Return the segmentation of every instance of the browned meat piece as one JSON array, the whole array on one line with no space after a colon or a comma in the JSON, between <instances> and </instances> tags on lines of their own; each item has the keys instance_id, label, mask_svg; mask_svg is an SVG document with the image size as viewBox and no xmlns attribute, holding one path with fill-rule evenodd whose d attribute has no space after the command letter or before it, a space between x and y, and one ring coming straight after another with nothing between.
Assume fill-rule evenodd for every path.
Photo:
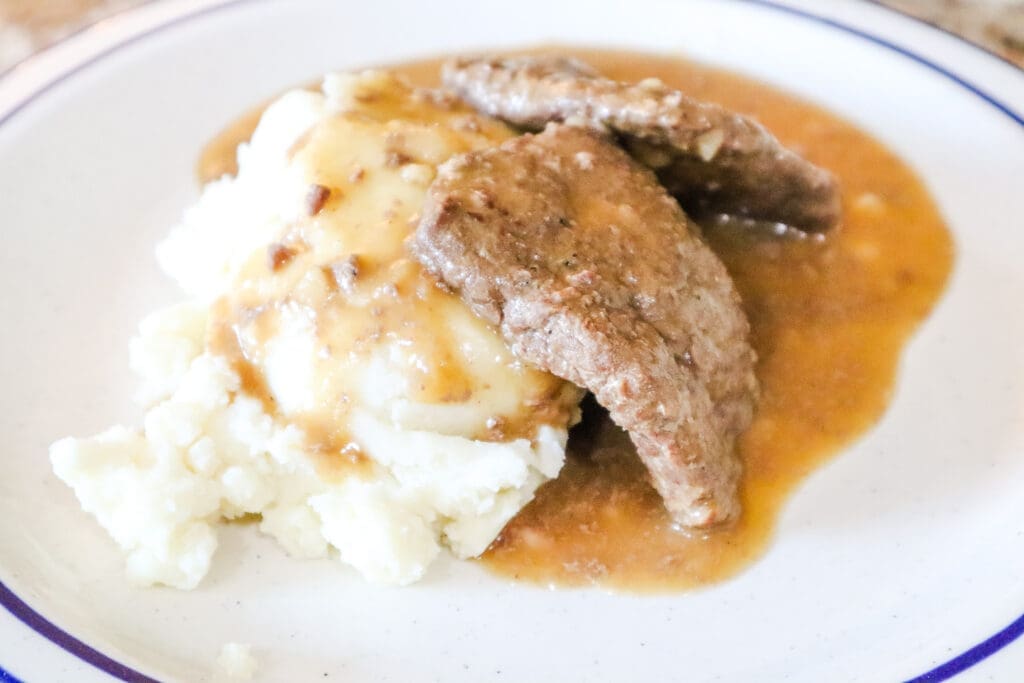
<instances>
[{"instance_id":1,"label":"browned meat piece","mask_svg":"<svg viewBox=\"0 0 1024 683\"><path fill-rule=\"evenodd\" d=\"M553 123L541 134L517 137L496 148L465 154L444 164L432 186L411 248L425 268L459 293L475 312L498 326L516 355L592 391L617 423L628 430L669 510L678 522L698 528L729 520L738 514L737 491L740 467L734 452L735 437L750 423L755 395L754 354L747 340L749 327L729 275L679 207L650 172L598 133Z\"/></svg>"},{"instance_id":2,"label":"browned meat piece","mask_svg":"<svg viewBox=\"0 0 1024 683\"><path fill-rule=\"evenodd\" d=\"M578 61L552 57L523 57L506 59L460 59L447 63L443 71L444 84L481 111L534 131L553 121L580 120L612 130L637 159L655 169L661 181L690 213L701 216L725 214L789 225L809 232L831 229L839 220L841 210L838 186L833 176L785 148L759 123L713 104L697 102L653 79L633 85L605 79Z\"/></svg>"}]
</instances>

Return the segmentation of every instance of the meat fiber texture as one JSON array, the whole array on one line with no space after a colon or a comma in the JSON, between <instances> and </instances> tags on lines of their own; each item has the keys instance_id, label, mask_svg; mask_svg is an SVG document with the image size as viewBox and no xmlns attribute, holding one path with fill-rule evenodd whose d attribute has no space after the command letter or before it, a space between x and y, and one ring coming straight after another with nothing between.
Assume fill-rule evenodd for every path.
<instances>
[{"instance_id":1,"label":"meat fiber texture","mask_svg":"<svg viewBox=\"0 0 1024 683\"><path fill-rule=\"evenodd\" d=\"M669 511L685 526L704 527L734 519L739 511L737 489L741 468L734 450L734 439L751 421L756 391L755 356L748 342L749 326L729 274L675 202L650 172L599 133L562 124L550 124L543 133L523 135L492 149L470 152L445 163L432 187L412 246L423 265L457 291L477 313L499 327L512 349L523 359L592 391L617 424L627 429Z\"/></svg>"},{"instance_id":2,"label":"meat fiber texture","mask_svg":"<svg viewBox=\"0 0 1024 683\"><path fill-rule=\"evenodd\" d=\"M585 64L575 60L546 56L505 58L467 58L454 60L445 65L443 83L483 112L534 131L553 121L573 121L613 133L638 160L654 169L661 181L691 215L713 218L723 214L761 222L776 223L810 232L828 231L838 223L841 210L838 182L830 173L787 149L758 122L712 103L699 102L653 78L637 84L623 83L602 77Z\"/></svg>"}]
</instances>

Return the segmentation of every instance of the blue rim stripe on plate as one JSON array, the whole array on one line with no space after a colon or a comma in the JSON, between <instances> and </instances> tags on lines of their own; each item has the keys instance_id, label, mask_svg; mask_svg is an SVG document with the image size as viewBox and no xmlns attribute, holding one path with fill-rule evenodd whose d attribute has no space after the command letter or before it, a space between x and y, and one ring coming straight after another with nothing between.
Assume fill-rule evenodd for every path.
<instances>
[{"instance_id":1,"label":"blue rim stripe on plate","mask_svg":"<svg viewBox=\"0 0 1024 683\"><path fill-rule=\"evenodd\" d=\"M773 0L738 0L746 3L770 8L781 12L836 29L842 32L861 38L899 54L931 70L936 72L972 93L1003 113L1019 125L1024 126L1024 116L955 73L908 49L885 39L852 26L796 8L778 3ZM964 39L960 39L965 45L979 47ZM1003 62L1000 58L985 52L995 60ZM900 16L904 15L894 12Z\"/></svg>"},{"instance_id":2,"label":"blue rim stripe on plate","mask_svg":"<svg viewBox=\"0 0 1024 683\"><path fill-rule=\"evenodd\" d=\"M22 681L2 668L0 666L0 683L22 683Z\"/></svg>"},{"instance_id":3,"label":"blue rim stripe on plate","mask_svg":"<svg viewBox=\"0 0 1024 683\"><path fill-rule=\"evenodd\" d=\"M73 636L42 616L0 582L0 603L21 621L36 632L70 653L115 677L130 683L160 683L155 680L107 656ZM2 675L10 676L10 680L17 682L19 680L0 669L0 683L6 681Z\"/></svg>"},{"instance_id":4,"label":"blue rim stripe on plate","mask_svg":"<svg viewBox=\"0 0 1024 683\"><path fill-rule=\"evenodd\" d=\"M885 4L880 0L862 0L874 5L883 11L897 15L905 19L924 26L931 30L940 32L979 51L986 56L999 60L1005 64L1018 70L1024 70L1024 67L1001 54L990 50L983 45L954 32L943 26L916 15L905 13Z\"/></svg>"},{"instance_id":5,"label":"blue rim stripe on plate","mask_svg":"<svg viewBox=\"0 0 1024 683\"><path fill-rule=\"evenodd\" d=\"M160 683L112 659L66 632L34 610L0 581L0 603L14 616L38 633L70 653L115 677L130 683ZM770 0L735 0L770 9L847 33L903 56L957 84L999 111L1024 128L1024 117L999 100L953 72L906 48L873 34L828 18ZM224 3L204 8L193 13L180 16L130 37L105 49L61 74L34 91L0 119L1 127L30 104L62 82L102 59L152 35L222 10L254 0L230 0ZM940 683L966 670L1007 646L1024 634L1024 614L1007 627L961 654L917 677L906 683ZM1008 63L966 39L932 27L966 45L978 49L1000 63ZM0 683L21 683L17 678L0 668ZM905 19L914 19L894 12Z\"/></svg>"},{"instance_id":6,"label":"blue rim stripe on plate","mask_svg":"<svg viewBox=\"0 0 1024 683\"><path fill-rule=\"evenodd\" d=\"M960 673L1005 647L1024 634L1024 614L1001 631L960 655L922 675L908 681L905 683L937 683L947 680Z\"/></svg>"}]
</instances>

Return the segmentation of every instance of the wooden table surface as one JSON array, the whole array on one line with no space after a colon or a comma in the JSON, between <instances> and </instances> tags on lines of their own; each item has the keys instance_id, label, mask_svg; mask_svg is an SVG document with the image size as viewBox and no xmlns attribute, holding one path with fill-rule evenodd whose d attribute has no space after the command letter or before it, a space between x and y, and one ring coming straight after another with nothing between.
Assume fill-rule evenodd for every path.
<instances>
[{"instance_id":1,"label":"wooden table surface","mask_svg":"<svg viewBox=\"0 0 1024 683\"><path fill-rule=\"evenodd\" d=\"M0 0L0 74L24 58L71 33L105 17L140 4L146 0ZM880 4L887 5L945 28L979 44L1024 68L1024 0L880 0Z\"/></svg>"}]
</instances>

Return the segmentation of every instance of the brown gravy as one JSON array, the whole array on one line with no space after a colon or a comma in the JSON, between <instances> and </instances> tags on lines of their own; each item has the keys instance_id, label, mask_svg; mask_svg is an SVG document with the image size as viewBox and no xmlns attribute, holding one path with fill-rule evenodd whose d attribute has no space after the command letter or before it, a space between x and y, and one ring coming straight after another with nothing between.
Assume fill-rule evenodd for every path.
<instances>
[{"instance_id":1,"label":"brown gravy","mask_svg":"<svg viewBox=\"0 0 1024 683\"><path fill-rule=\"evenodd\" d=\"M676 58L628 52L571 49L610 77L633 81L654 76L693 95L755 116L789 146L838 175L844 192L844 225L824 242L752 238L735 229L709 228L706 235L735 278L752 325L763 397L754 423L738 444L746 469L742 488L743 516L732 528L691 536L674 529L625 435L594 409L572 436L568 461L559 478L542 487L535 500L510 522L481 560L492 571L519 579L563 585L599 585L634 591L680 590L709 584L733 576L766 550L781 505L808 474L872 426L883 413L891 396L901 348L941 295L953 263L953 244L939 213L913 171L875 140L832 114L749 79ZM256 117L250 113L222 133L203 153L198 170L202 180L233 171L234 147L250 135ZM414 82L436 83L438 60L399 66Z\"/></svg>"}]
</instances>

